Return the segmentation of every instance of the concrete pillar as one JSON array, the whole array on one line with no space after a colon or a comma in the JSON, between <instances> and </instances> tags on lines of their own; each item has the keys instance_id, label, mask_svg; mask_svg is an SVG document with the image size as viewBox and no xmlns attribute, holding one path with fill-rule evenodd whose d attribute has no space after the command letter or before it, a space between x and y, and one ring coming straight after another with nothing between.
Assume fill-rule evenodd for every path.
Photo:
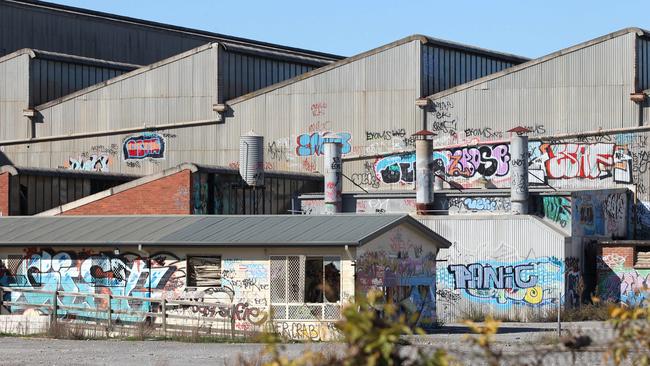
<instances>
[{"instance_id":1,"label":"concrete pillar","mask_svg":"<svg viewBox=\"0 0 650 366\"><path fill-rule=\"evenodd\" d=\"M323 143L324 155L324 208L326 214L340 213L342 210L342 163L341 159L342 151L342 144L339 138L325 138Z\"/></svg>"},{"instance_id":2,"label":"concrete pillar","mask_svg":"<svg viewBox=\"0 0 650 366\"><path fill-rule=\"evenodd\" d=\"M416 141L416 210L419 215L430 215L433 208L434 196L434 178L433 143L432 138L434 134L429 131L423 130L414 134Z\"/></svg>"},{"instance_id":3,"label":"concrete pillar","mask_svg":"<svg viewBox=\"0 0 650 366\"><path fill-rule=\"evenodd\" d=\"M513 134L511 137L510 151L511 157L510 165L511 187L511 213L516 214L528 214L528 208L529 189L528 178L528 137L521 134Z\"/></svg>"}]
</instances>

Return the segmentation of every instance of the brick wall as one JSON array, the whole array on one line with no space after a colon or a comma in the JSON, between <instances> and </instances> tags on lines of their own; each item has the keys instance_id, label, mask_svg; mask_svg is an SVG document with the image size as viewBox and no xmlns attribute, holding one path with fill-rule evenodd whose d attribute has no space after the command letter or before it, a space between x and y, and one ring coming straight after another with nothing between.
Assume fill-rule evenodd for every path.
<instances>
[{"instance_id":1,"label":"brick wall","mask_svg":"<svg viewBox=\"0 0 650 366\"><path fill-rule=\"evenodd\" d=\"M601 248L602 252L601 257L613 256L625 258L624 264L623 262L624 267L634 267L634 256L635 246L604 246Z\"/></svg>"},{"instance_id":2,"label":"brick wall","mask_svg":"<svg viewBox=\"0 0 650 366\"><path fill-rule=\"evenodd\" d=\"M189 170L185 170L166 177L114 194L110 196L64 212L63 215L122 215L155 214L190 214L190 178L191 174Z\"/></svg>"},{"instance_id":3,"label":"brick wall","mask_svg":"<svg viewBox=\"0 0 650 366\"><path fill-rule=\"evenodd\" d=\"M0 216L8 216L9 214L9 173L1 173L0 176Z\"/></svg>"}]
</instances>

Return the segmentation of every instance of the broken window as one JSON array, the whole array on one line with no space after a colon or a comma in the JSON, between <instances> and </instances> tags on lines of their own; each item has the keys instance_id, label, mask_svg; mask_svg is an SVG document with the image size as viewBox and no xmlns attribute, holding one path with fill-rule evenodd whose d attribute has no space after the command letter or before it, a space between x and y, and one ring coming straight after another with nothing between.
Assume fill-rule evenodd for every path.
<instances>
[{"instance_id":1,"label":"broken window","mask_svg":"<svg viewBox=\"0 0 650 366\"><path fill-rule=\"evenodd\" d=\"M187 258L187 286L198 287L212 287L221 286L221 257L194 256Z\"/></svg>"},{"instance_id":2,"label":"broken window","mask_svg":"<svg viewBox=\"0 0 650 366\"><path fill-rule=\"evenodd\" d=\"M338 319L340 312L339 302L341 297L340 291L340 258L336 257L308 256L272 256L271 261L271 302L274 319Z\"/></svg>"}]
</instances>

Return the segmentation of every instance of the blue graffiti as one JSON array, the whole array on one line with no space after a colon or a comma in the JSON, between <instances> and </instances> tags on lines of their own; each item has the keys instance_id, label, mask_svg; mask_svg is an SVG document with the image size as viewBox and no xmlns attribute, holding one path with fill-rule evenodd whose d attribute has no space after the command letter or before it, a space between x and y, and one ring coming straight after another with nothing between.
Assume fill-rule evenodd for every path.
<instances>
[{"instance_id":1,"label":"blue graffiti","mask_svg":"<svg viewBox=\"0 0 650 366\"><path fill-rule=\"evenodd\" d=\"M107 253L98 254L58 252L44 250L27 256L21 260L16 268L0 270L0 285L19 288L35 288L50 292L57 291L139 297L148 298L165 289L172 276L186 275L176 267L177 257L168 253L157 254L149 259L143 259L134 253L117 256ZM96 313L96 309L106 308L106 298L80 295L58 297L58 305L88 308L90 311L62 309L59 314L63 316L70 314L79 317L102 317L106 315ZM32 305L50 305L53 300L51 295L29 292L11 291L11 301L25 303ZM112 299L111 305L114 310L148 311L152 303L148 301L136 301L121 299ZM138 320L133 316L115 313L114 318L127 321ZM12 312L21 312L26 309L19 306L12 306Z\"/></svg>"},{"instance_id":2,"label":"blue graffiti","mask_svg":"<svg viewBox=\"0 0 650 366\"><path fill-rule=\"evenodd\" d=\"M523 305L538 306L556 302L561 297L565 275L565 266L562 261L554 257L545 257L514 262L485 261L469 264L456 264L437 269L437 285L439 289L447 289L457 291L473 302L492 304L500 306Z\"/></svg>"}]
</instances>

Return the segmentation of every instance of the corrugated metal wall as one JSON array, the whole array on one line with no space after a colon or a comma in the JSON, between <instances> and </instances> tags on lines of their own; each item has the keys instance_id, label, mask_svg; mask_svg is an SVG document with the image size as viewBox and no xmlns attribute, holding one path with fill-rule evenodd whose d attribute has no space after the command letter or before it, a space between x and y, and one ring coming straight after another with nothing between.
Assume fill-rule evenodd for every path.
<instances>
[{"instance_id":1,"label":"corrugated metal wall","mask_svg":"<svg viewBox=\"0 0 650 366\"><path fill-rule=\"evenodd\" d=\"M0 56L24 48L32 48L102 59L146 65L182 52L209 42L206 38L198 37L131 24L106 20L98 18L42 9L37 7L0 1Z\"/></svg>"},{"instance_id":2,"label":"corrugated metal wall","mask_svg":"<svg viewBox=\"0 0 650 366\"><path fill-rule=\"evenodd\" d=\"M282 61L236 52L226 51L220 48L219 57L219 77L221 81L219 98L221 102L229 100L305 73L314 69L314 66L288 61Z\"/></svg>"},{"instance_id":3,"label":"corrugated metal wall","mask_svg":"<svg viewBox=\"0 0 650 366\"><path fill-rule=\"evenodd\" d=\"M542 316L555 309L558 293L564 300L565 292L564 281L555 281L564 278L564 273L553 273L553 269L562 270L560 263L564 263L566 241L565 236L555 229L530 216L501 216L458 215L444 216L418 217L418 220L454 244L448 249L442 249L438 255L437 260L447 260L438 263L437 280L437 315L447 322L456 321L478 313L491 313L514 320L529 317ZM533 295L531 290L525 289L510 291L499 289L467 290L454 281L453 274L448 269L448 265L479 263L485 267L502 267L528 265L534 266L527 275L537 276L537 286L541 287L541 293Z\"/></svg>"},{"instance_id":4,"label":"corrugated metal wall","mask_svg":"<svg viewBox=\"0 0 650 366\"><path fill-rule=\"evenodd\" d=\"M476 79L505 69L514 65L515 63L487 56L483 54L475 54L433 45L426 44L422 46L422 65L423 69L422 90L422 96L427 96Z\"/></svg>"},{"instance_id":5,"label":"corrugated metal wall","mask_svg":"<svg viewBox=\"0 0 650 366\"><path fill-rule=\"evenodd\" d=\"M226 124L219 127L218 140L214 144L219 150L216 155L220 164L229 164L238 160L238 136L252 130L265 136L267 147L265 159L273 169L300 171L322 171L322 141L325 136L337 136L342 138L344 156L412 147L414 143L410 135L422 128L420 112L413 102L420 96L420 40L413 40L344 64L327 71L231 105L235 116L226 120ZM344 180L344 189L350 189L349 182ZM352 164L346 164L352 169L358 169Z\"/></svg>"},{"instance_id":6,"label":"corrugated metal wall","mask_svg":"<svg viewBox=\"0 0 650 366\"><path fill-rule=\"evenodd\" d=\"M30 48L107 60L143 65L147 65L210 42L233 39L227 36L220 37L191 30L181 31L158 26L139 24L135 21L126 21L106 18L102 15L89 15L81 13L49 9L47 5L21 4L2 0L0 4L0 57L23 48ZM325 55L308 51L300 52L309 55L324 65L334 60L336 56ZM248 42L240 40L236 43L243 43L254 47L258 46L255 41Z\"/></svg>"},{"instance_id":7,"label":"corrugated metal wall","mask_svg":"<svg viewBox=\"0 0 650 366\"><path fill-rule=\"evenodd\" d=\"M481 140L494 140L507 136L506 131L518 125L532 127L534 134L549 134L636 126L638 122L638 109L628 96L634 91L635 69L635 33L627 33L622 35L545 61L455 92L443 93L434 97L434 107L428 118L429 128L442 133L436 141L441 144ZM441 131L441 123L454 121L453 133ZM439 105L450 106L441 115Z\"/></svg>"},{"instance_id":8,"label":"corrugated metal wall","mask_svg":"<svg viewBox=\"0 0 650 366\"><path fill-rule=\"evenodd\" d=\"M115 68L60 61L37 57L31 60L30 71L30 80L31 100L30 105L35 106L39 105L90 86L118 76L130 70L125 70L122 68Z\"/></svg>"},{"instance_id":9,"label":"corrugated metal wall","mask_svg":"<svg viewBox=\"0 0 650 366\"><path fill-rule=\"evenodd\" d=\"M46 136L116 129L139 126L145 124L152 125L216 118L211 106L217 102L217 48L208 46L169 60L150 69L141 69L124 76L96 89L87 91L51 105L46 104L41 108L42 122L37 125L37 136Z\"/></svg>"},{"instance_id":10,"label":"corrugated metal wall","mask_svg":"<svg viewBox=\"0 0 650 366\"><path fill-rule=\"evenodd\" d=\"M639 91L650 90L650 39L645 37L639 37L637 43L638 86Z\"/></svg>"},{"instance_id":11,"label":"corrugated metal wall","mask_svg":"<svg viewBox=\"0 0 650 366\"><path fill-rule=\"evenodd\" d=\"M29 120L23 116L23 110L29 108L29 69L30 57L27 53L8 59L0 63L0 140L12 139L29 138L30 134ZM2 155L2 150L0 150L0 155Z\"/></svg>"}]
</instances>

